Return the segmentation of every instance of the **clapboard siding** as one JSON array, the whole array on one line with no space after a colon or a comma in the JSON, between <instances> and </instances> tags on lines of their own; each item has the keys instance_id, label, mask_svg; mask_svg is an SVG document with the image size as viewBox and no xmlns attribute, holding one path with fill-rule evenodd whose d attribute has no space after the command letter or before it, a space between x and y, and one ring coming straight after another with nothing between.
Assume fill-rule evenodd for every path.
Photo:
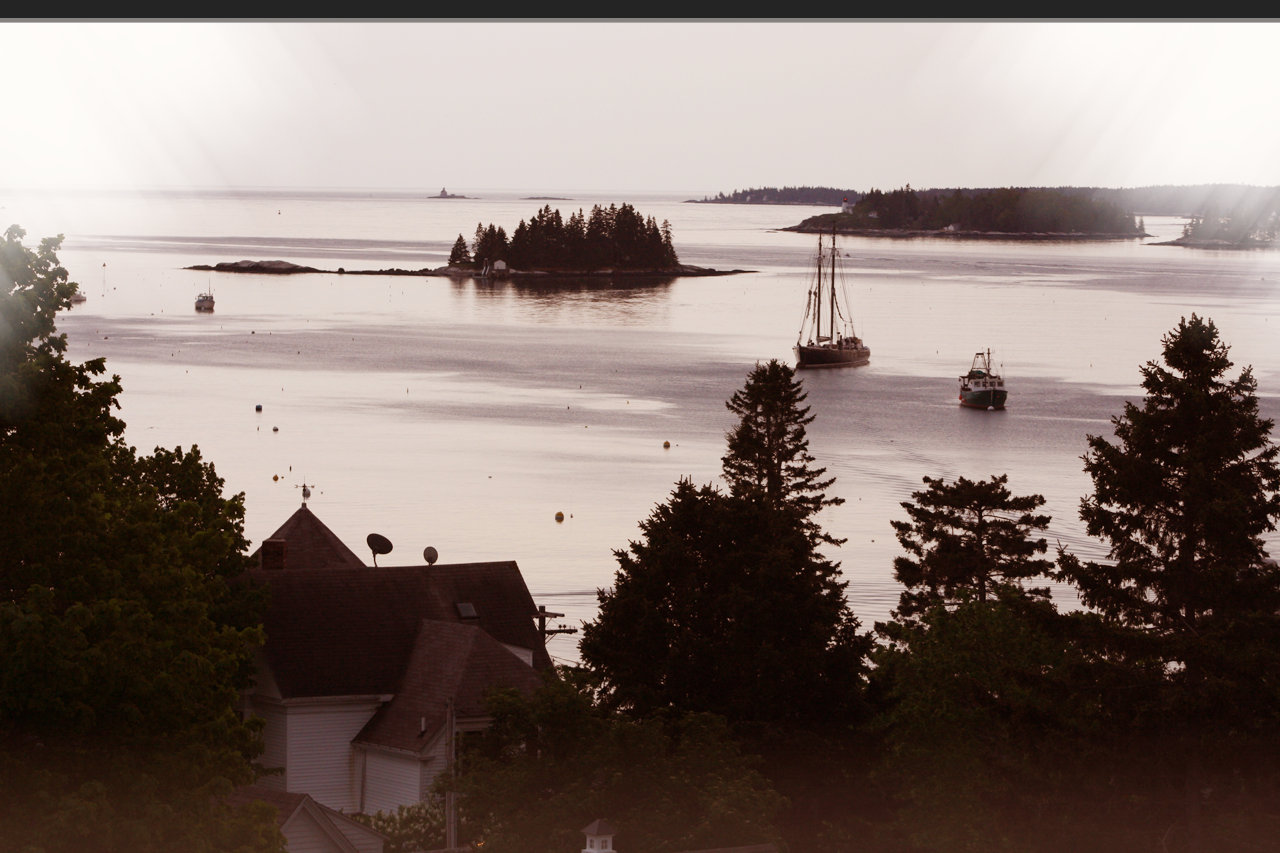
<instances>
[{"instance_id":1,"label":"clapboard siding","mask_svg":"<svg viewBox=\"0 0 1280 853\"><path fill-rule=\"evenodd\" d=\"M421 762L414 757L389 754L370 749L365 756L365 782L364 811L369 814L379 811L394 812L399 806L412 804L420 801L421 777Z\"/></svg>"},{"instance_id":2,"label":"clapboard siding","mask_svg":"<svg viewBox=\"0 0 1280 853\"><path fill-rule=\"evenodd\" d=\"M359 853L383 853L384 847L384 841L375 832L341 816L330 815L330 819L333 825Z\"/></svg>"},{"instance_id":3,"label":"clapboard siding","mask_svg":"<svg viewBox=\"0 0 1280 853\"><path fill-rule=\"evenodd\" d=\"M254 704L253 712L264 719L266 724L263 734L265 748L260 761L265 768L287 768L287 715L284 707L259 701ZM288 772L280 774L265 776L260 779L258 784L272 789L288 791Z\"/></svg>"},{"instance_id":4,"label":"clapboard siding","mask_svg":"<svg viewBox=\"0 0 1280 853\"><path fill-rule=\"evenodd\" d=\"M425 800L430 794L435 779L446 766L446 749L447 741L443 730L425 752L424 750L422 766L420 792L420 800Z\"/></svg>"},{"instance_id":5,"label":"clapboard siding","mask_svg":"<svg viewBox=\"0 0 1280 853\"><path fill-rule=\"evenodd\" d=\"M342 853L341 847L335 843L333 838L320 827L313 816L304 808L298 811L281 830L286 837L288 853Z\"/></svg>"},{"instance_id":6,"label":"clapboard siding","mask_svg":"<svg viewBox=\"0 0 1280 853\"><path fill-rule=\"evenodd\" d=\"M289 762L289 790L308 793L318 802L333 809L351 813L358 810L358 782L354 752L350 742L371 718L379 704L374 699L361 702L288 706L287 746Z\"/></svg>"}]
</instances>

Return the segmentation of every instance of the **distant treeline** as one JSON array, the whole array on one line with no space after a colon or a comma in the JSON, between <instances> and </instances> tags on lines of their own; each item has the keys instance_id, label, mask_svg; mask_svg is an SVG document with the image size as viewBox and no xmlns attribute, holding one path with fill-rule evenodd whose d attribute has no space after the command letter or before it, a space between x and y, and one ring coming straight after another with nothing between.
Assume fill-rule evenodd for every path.
<instances>
[{"instance_id":1,"label":"distant treeline","mask_svg":"<svg viewBox=\"0 0 1280 853\"><path fill-rule=\"evenodd\" d=\"M1141 230L1132 215L1111 202L1062 191L1037 189L1000 189L969 195L958 189L948 194L936 191L917 192L909 186L887 193L874 189L861 198L848 213L826 214L805 220L801 228L834 226L843 230L880 229L907 230L941 230L949 227L964 231L1019 233L1062 233L1139 234Z\"/></svg>"},{"instance_id":2,"label":"distant treeline","mask_svg":"<svg viewBox=\"0 0 1280 853\"><path fill-rule=\"evenodd\" d=\"M509 240L503 227L478 224L470 250L460 234L449 260L450 265L472 264L481 268L500 260L515 269L588 270L611 269L627 270L670 269L680 265L673 243L670 222L664 221L660 227L652 216L645 218L630 205L625 203L620 206L612 205L606 209L596 204L588 217L580 210L564 220L559 211L546 206L527 222L522 219Z\"/></svg>"},{"instance_id":3,"label":"distant treeline","mask_svg":"<svg viewBox=\"0 0 1280 853\"><path fill-rule=\"evenodd\" d=\"M1072 187L1036 187L1023 189L1042 190L1112 202L1123 209L1146 215L1203 216L1212 209L1217 211L1260 210L1269 213L1280 211L1280 187L1263 187L1233 184L1205 184L1201 185L1157 185L1128 188ZM859 190L807 187L767 187L737 190L727 195L722 192L699 201L708 203L841 205L845 199L856 202L865 195ZM921 189L916 191L924 200L951 196L958 192L967 198L996 192L999 188L964 188Z\"/></svg>"},{"instance_id":4,"label":"distant treeline","mask_svg":"<svg viewBox=\"0 0 1280 853\"><path fill-rule=\"evenodd\" d=\"M845 190L822 187L801 186L780 188L772 187L752 188L744 190L736 190L727 196L722 192L713 197L705 196L702 200L692 200L699 203L749 204L804 204L840 206L845 200L856 201L863 194L853 190Z\"/></svg>"}]
</instances>

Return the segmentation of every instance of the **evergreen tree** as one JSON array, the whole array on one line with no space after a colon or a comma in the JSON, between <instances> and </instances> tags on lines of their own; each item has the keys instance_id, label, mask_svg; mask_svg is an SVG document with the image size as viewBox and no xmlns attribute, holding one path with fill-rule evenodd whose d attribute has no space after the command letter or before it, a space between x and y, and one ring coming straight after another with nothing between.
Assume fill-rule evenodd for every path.
<instances>
[{"instance_id":1,"label":"evergreen tree","mask_svg":"<svg viewBox=\"0 0 1280 853\"><path fill-rule=\"evenodd\" d=\"M1187 850L1203 850L1214 831L1209 817L1244 785L1252 789L1250 764L1259 753L1275 756L1280 739L1274 710L1280 706L1280 570L1268 559L1261 535L1274 530L1280 511L1280 449L1269 441L1273 421L1259 417L1255 380L1247 367L1234 380L1225 375L1233 365L1213 323L1193 315L1163 339L1163 366L1151 361L1141 369L1146 396L1141 406L1127 402L1123 416L1112 419L1118 444L1090 435L1084 465L1096 489L1080 503L1089 534L1110 542L1109 564L1084 563L1065 553L1060 557L1061 577L1078 585L1083 603L1099 613L1098 653L1129 668L1144 702L1134 713L1138 736L1157 739L1162 754L1181 758L1171 774L1184 791Z\"/></svg>"},{"instance_id":2,"label":"evergreen tree","mask_svg":"<svg viewBox=\"0 0 1280 853\"><path fill-rule=\"evenodd\" d=\"M793 512L816 542L841 543L819 530L813 518L823 507L842 504L843 498L827 498L824 491L834 483L834 478L822 479L827 469L811 467L815 458L809 453L805 427L815 419L802 404L807 397L792 368L776 360L758 366L749 375L745 384L725 405L741 420L728 435L728 451L722 460L725 479L733 495L761 500L774 510Z\"/></svg>"},{"instance_id":3,"label":"evergreen tree","mask_svg":"<svg viewBox=\"0 0 1280 853\"><path fill-rule=\"evenodd\" d=\"M252 761L261 751L261 721L244 720L237 705L253 674L253 647L260 644L262 596L239 581L246 566L243 494L223 499L223 482L194 447L140 456L123 441L124 423L115 417L120 378L97 379L106 369L102 358L77 365L65 360L66 336L56 334L54 319L76 290L55 256L60 240L45 239L34 253L20 243L25 232L14 225L0 242L0 327L11 331L0 337L0 849L35 851L281 851L284 845L271 816L249 808L235 815L216 798L257 777Z\"/></svg>"},{"instance_id":4,"label":"evergreen tree","mask_svg":"<svg viewBox=\"0 0 1280 853\"><path fill-rule=\"evenodd\" d=\"M453 266L471 263L471 255L464 238L460 233L452 249L448 262L449 266Z\"/></svg>"},{"instance_id":5,"label":"evergreen tree","mask_svg":"<svg viewBox=\"0 0 1280 853\"><path fill-rule=\"evenodd\" d=\"M730 435L724 470L732 494L681 480L670 499L641 524L644 539L615 554L620 564L613 589L599 591L600 615L585 627L581 647L583 661L602 678L605 691L617 705L647 712L663 708L714 712L736 721L777 722L788 720L801 726L837 719L859 705L869 640L847 608L837 566L816 551L820 543L839 544L819 527L812 515L840 499L824 497L823 469L812 469L803 427L813 419L798 405L805 398L789 367L775 361L756 368L728 405L742 420Z\"/></svg>"},{"instance_id":6,"label":"evergreen tree","mask_svg":"<svg viewBox=\"0 0 1280 853\"><path fill-rule=\"evenodd\" d=\"M891 522L900 543L910 556L894 560L895 576L907 589L902 592L897 615L908 618L920 615L936 604L955 604L969 596L983 603L1000 591L1024 593L1019 583L1024 578L1050 575L1052 562L1034 557L1047 551L1047 540L1029 538L1036 532L1046 530L1050 517L1032 513L1046 502L1041 495L1014 497L1007 488L1007 474L976 482L960 477L950 486L942 479L923 478L928 490L912 493L912 501L901 504L912 520ZM1036 597L1047 597L1047 590L1031 590Z\"/></svg>"}]
</instances>

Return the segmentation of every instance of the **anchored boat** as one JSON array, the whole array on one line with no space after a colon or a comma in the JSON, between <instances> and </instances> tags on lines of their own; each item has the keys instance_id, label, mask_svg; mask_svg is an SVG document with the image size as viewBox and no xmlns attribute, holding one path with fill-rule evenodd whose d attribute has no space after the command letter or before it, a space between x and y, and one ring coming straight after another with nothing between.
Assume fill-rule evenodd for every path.
<instances>
[{"instance_id":1,"label":"anchored boat","mask_svg":"<svg viewBox=\"0 0 1280 853\"><path fill-rule=\"evenodd\" d=\"M975 353L971 367L967 374L960 377L959 401L963 406L982 409L1004 409L1007 396L1004 379L991 367L991 356L990 351Z\"/></svg>"},{"instance_id":2,"label":"anchored boat","mask_svg":"<svg viewBox=\"0 0 1280 853\"><path fill-rule=\"evenodd\" d=\"M198 295L195 301L195 311L213 311L215 306L213 294L209 291Z\"/></svg>"},{"instance_id":3,"label":"anchored boat","mask_svg":"<svg viewBox=\"0 0 1280 853\"><path fill-rule=\"evenodd\" d=\"M840 263L840 257L833 228L830 250L823 250L823 235L819 235L818 251L815 267L815 276L808 295L805 314L795 348L798 368L844 367L864 365L869 362L871 351L854 333L848 298L843 286L837 287L837 269ZM843 299L836 296L839 288Z\"/></svg>"}]
</instances>

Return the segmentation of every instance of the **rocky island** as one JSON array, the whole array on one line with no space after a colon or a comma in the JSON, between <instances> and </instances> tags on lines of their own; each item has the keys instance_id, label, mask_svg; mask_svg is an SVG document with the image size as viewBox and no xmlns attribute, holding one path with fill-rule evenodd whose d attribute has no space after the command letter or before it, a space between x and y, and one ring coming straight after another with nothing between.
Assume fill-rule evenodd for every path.
<instances>
[{"instance_id":1,"label":"rocky island","mask_svg":"<svg viewBox=\"0 0 1280 853\"><path fill-rule=\"evenodd\" d=\"M698 277L740 274L750 270L719 270L680 263L674 247L670 222L658 225L652 216L645 218L625 202L622 206L594 207L588 216L580 210L567 219L547 205L527 222L521 220L510 240L501 226L478 224L471 246L459 235L445 267L410 270L395 268L376 270L323 270L279 260L227 262L186 267L191 270L267 274L331 273L353 275L443 276L452 278L561 277Z\"/></svg>"}]
</instances>

